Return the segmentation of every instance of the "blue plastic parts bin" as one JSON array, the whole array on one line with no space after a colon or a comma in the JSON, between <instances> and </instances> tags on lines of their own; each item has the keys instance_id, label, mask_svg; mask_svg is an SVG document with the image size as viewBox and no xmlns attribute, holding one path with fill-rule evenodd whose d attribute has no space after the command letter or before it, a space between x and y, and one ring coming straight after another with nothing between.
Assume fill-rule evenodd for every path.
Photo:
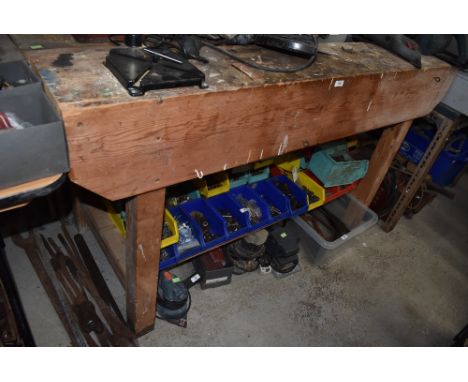
<instances>
[{"instance_id":1,"label":"blue plastic parts bin","mask_svg":"<svg viewBox=\"0 0 468 382\"><path fill-rule=\"evenodd\" d=\"M323 145L320 150L313 153L310 161L308 167L319 179L325 187L330 187L350 184L364 177L368 169L368 160L355 160L349 155L346 143L340 142ZM337 156L343 158L343 160L336 160Z\"/></svg>"},{"instance_id":2,"label":"blue plastic parts bin","mask_svg":"<svg viewBox=\"0 0 468 382\"><path fill-rule=\"evenodd\" d=\"M174 207L170 207L169 210L177 222L178 226L185 223L189 225L195 238L199 241L200 245L189 249L180 253L179 249L179 245L177 244L172 245L165 248L168 254L168 258L160 261L160 270L166 269L178 263L182 260L195 254L202 250L201 232L198 225L194 224L189 218L182 210L180 206L176 206ZM185 203L192 203L189 201Z\"/></svg>"},{"instance_id":3,"label":"blue plastic parts bin","mask_svg":"<svg viewBox=\"0 0 468 382\"><path fill-rule=\"evenodd\" d=\"M279 182L285 184L293 195L300 205L300 207L294 210L288 197L287 200L291 214L290 216L294 216L302 214L308 211L308 207L307 194L296 184L290 180L287 176L283 175L279 175L268 180L270 182L283 194L283 192L274 183Z\"/></svg>"},{"instance_id":4,"label":"blue plastic parts bin","mask_svg":"<svg viewBox=\"0 0 468 382\"><path fill-rule=\"evenodd\" d=\"M455 132L452 137L431 168L430 172L433 182L441 186L448 186L452 183L468 162L468 140L465 134L459 132ZM435 133L435 127L431 127L424 125L424 127L416 126L410 129L400 149L399 153L413 163L418 164L422 158Z\"/></svg>"},{"instance_id":5,"label":"blue plastic parts bin","mask_svg":"<svg viewBox=\"0 0 468 382\"><path fill-rule=\"evenodd\" d=\"M304 213L308 208L306 193L286 176L282 175L262 181L253 184L245 185L232 189L228 192L205 199L190 200L181 205L168 208L178 224L186 223L190 226L192 233L199 242L199 246L181 252L179 243L165 248L167 257L160 262L160 269L163 270L175 265L197 254L208 250L223 242L231 240L244 234L264 227L281 220ZM202 229L190 215L191 211L200 211L205 216L214 232L218 237L208 243L204 243ZM237 199L239 194L248 201L254 200L261 212L261 220L257 223L250 222L248 211L243 211L243 207ZM286 184L301 205L300 209L292 210L289 198L274 185L274 179ZM221 214L226 210L242 225L240 230L233 232L228 232L228 226ZM280 211L280 215L272 217L270 210L270 204Z\"/></svg>"},{"instance_id":6,"label":"blue plastic parts bin","mask_svg":"<svg viewBox=\"0 0 468 382\"><path fill-rule=\"evenodd\" d=\"M291 215L290 203L287 197L280 191L269 181L263 181L251 184L251 188L256 191L259 196L270 206L271 205L280 211L279 215L275 216L274 217L270 210L270 213L272 221L279 221L284 219Z\"/></svg>"},{"instance_id":7,"label":"blue plastic parts bin","mask_svg":"<svg viewBox=\"0 0 468 382\"><path fill-rule=\"evenodd\" d=\"M168 268L177 264L178 260L178 258L176 254L176 245L172 245L168 247L165 247L167 248L161 250L161 257L160 266L160 270L163 270ZM166 256L165 255L163 259L163 252L165 252Z\"/></svg>"},{"instance_id":8,"label":"blue plastic parts bin","mask_svg":"<svg viewBox=\"0 0 468 382\"><path fill-rule=\"evenodd\" d=\"M266 225L271 221L271 217L269 212L269 208L267 205L256 192L252 190L249 186L245 185L232 190L229 192L240 208L244 208L241 203L238 199L240 196L246 200L254 200L256 205L260 209L261 213L261 217L259 223L253 223L249 220L250 230L254 230ZM245 214L248 215L247 211Z\"/></svg>"},{"instance_id":9,"label":"blue plastic parts bin","mask_svg":"<svg viewBox=\"0 0 468 382\"><path fill-rule=\"evenodd\" d=\"M188 220L192 222L191 226L196 226L200 233L200 238L202 245L206 247L209 245L213 246L222 242L226 240L226 235L225 222L221 216L216 211L205 199L198 199L192 201L189 203L185 203L180 206L181 210L185 213L188 218ZM206 243L204 240L201 228L198 223L190 214L195 211L202 213L209 224L209 228L212 234L213 234L217 237L212 240Z\"/></svg>"},{"instance_id":10,"label":"blue plastic parts bin","mask_svg":"<svg viewBox=\"0 0 468 382\"><path fill-rule=\"evenodd\" d=\"M224 210L231 214L236 221L240 224L241 228L234 232L229 232L227 222L225 222L226 232L230 239L234 238L243 234L249 231L249 219L247 213L242 213L240 205L235 201L229 193L224 193L207 199L207 203L213 207L222 217Z\"/></svg>"}]
</instances>

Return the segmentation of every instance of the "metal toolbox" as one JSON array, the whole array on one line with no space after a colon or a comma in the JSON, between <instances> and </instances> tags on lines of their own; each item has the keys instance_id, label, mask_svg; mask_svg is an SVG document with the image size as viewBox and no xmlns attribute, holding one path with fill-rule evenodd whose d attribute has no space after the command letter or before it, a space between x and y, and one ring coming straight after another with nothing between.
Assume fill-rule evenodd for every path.
<instances>
[{"instance_id":1,"label":"metal toolbox","mask_svg":"<svg viewBox=\"0 0 468 382\"><path fill-rule=\"evenodd\" d=\"M0 131L0 189L61 173L68 172L69 168L67 148L63 124L50 102L43 92L40 86L21 86L12 90L0 91L0 112L8 112L13 113L24 122L29 122L32 126L20 130L12 128Z\"/></svg>"}]
</instances>

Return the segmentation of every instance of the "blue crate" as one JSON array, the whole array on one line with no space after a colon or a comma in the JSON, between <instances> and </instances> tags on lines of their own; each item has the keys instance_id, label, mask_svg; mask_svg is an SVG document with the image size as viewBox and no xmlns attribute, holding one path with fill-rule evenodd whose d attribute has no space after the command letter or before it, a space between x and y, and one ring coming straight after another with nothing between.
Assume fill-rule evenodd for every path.
<instances>
[{"instance_id":1,"label":"blue crate","mask_svg":"<svg viewBox=\"0 0 468 382\"><path fill-rule=\"evenodd\" d=\"M198 226L191 221L182 210L180 206L176 206L174 207L170 207L169 210L177 222L178 228L182 223L187 223L190 227L192 231L193 236L199 241L200 245L186 250L182 251L180 242L182 239L181 235L179 235L179 242L167 248L172 248L176 256L177 262L182 258L186 258L191 256L201 251L202 249L203 242L201 239L202 234ZM183 204L190 203L191 202L187 202ZM200 198L196 200L201 200Z\"/></svg>"},{"instance_id":2,"label":"blue crate","mask_svg":"<svg viewBox=\"0 0 468 382\"><path fill-rule=\"evenodd\" d=\"M169 268L177 264L179 260L179 259L176 248L176 244L174 244L162 250L161 251L161 252L166 251L168 257L164 260L160 260L160 270L164 270Z\"/></svg>"},{"instance_id":3,"label":"blue crate","mask_svg":"<svg viewBox=\"0 0 468 382\"><path fill-rule=\"evenodd\" d=\"M308 207L307 194L296 184L290 180L287 176L283 175L279 175L268 180L274 187L278 189L278 190L287 200L289 207L290 212L292 216L300 215L308 211ZM300 207L293 209L291 202L287 196L283 193L279 187L274 183L279 182L285 184L289 189L292 194L296 199L300 205Z\"/></svg>"},{"instance_id":4,"label":"blue crate","mask_svg":"<svg viewBox=\"0 0 468 382\"><path fill-rule=\"evenodd\" d=\"M261 214L260 222L256 223L252 223L249 218L249 224L252 230L254 230L269 224L272 220L269 210L268 206L257 193L248 186L244 185L229 191L229 195L232 197L235 202L239 204L239 207L242 211L243 207L237 198L239 195L248 201L253 199L260 210ZM248 216L248 212L244 212L247 216Z\"/></svg>"},{"instance_id":5,"label":"blue crate","mask_svg":"<svg viewBox=\"0 0 468 382\"><path fill-rule=\"evenodd\" d=\"M235 188L244 185L249 181L250 175L249 171L246 171L242 173L234 174L230 173L229 177L230 183L230 188Z\"/></svg>"},{"instance_id":6,"label":"blue crate","mask_svg":"<svg viewBox=\"0 0 468 382\"><path fill-rule=\"evenodd\" d=\"M433 182L441 186L448 186L453 183L457 176L463 169L468 161L468 140L466 134L459 132L455 132L447 144L434 163L430 171ZM409 130L401 147L399 153L413 163L418 164L422 158L436 131L436 127L422 124L418 125L416 124Z\"/></svg>"},{"instance_id":7,"label":"blue crate","mask_svg":"<svg viewBox=\"0 0 468 382\"><path fill-rule=\"evenodd\" d=\"M222 216L222 211L224 210L228 211L241 226L241 228L234 232L229 232L227 223L224 219L227 236L228 240L235 238L249 231L250 229L250 225L249 221L248 214L241 212L241 207L228 193L224 193L207 199L207 203L214 209Z\"/></svg>"},{"instance_id":8,"label":"blue crate","mask_svg":"<svg viewBox=\"0 0 468 382\"><path fill-rule=\"evenodd\" d=\"M291 216L290 206L288 198L281 192L272 184L268 180L264 180L256 183L251 184L250 186L269 206L273 206L280 211L279 215L275 216L274 217L270 210L271 219L276 222Z\"/></svg>"},{"instance_id":9,"label":"blue crate","mask_svg":"<svg viewBox=\"0 0 468 382\"><path fill-rule=\"evenodd\" d=\"M197 227L202 245L205 248L209 248L226 240L227 234L226 223L217 211L210 206L205 199L197 199L184 203L180 207L187 217L190 222L191 220L191 226ZM198 211L202 213L207 221L208 221L211 232L217 236L216 238L208 242L204 241L202 230L197 221L190 215L194 211Z\"/></svg>"}]
</instances>

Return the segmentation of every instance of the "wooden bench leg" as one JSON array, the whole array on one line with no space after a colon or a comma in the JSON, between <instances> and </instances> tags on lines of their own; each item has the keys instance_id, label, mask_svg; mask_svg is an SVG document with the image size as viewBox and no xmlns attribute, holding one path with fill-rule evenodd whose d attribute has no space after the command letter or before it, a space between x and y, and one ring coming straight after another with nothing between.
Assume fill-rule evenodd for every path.
<instances>
[{"instance_id":1,"label":"wooden bench leg","mask_svg":"<svg viewBox=\"0 0 468 382\"><path fill-rule=\"evenodd\" d=\"M367 173L354 192L354 196L361 200L365 205L369 206L373 199L390 167L395 156L399 150L402 143L408 131L412 124L413 120L409 120L387 128L386 128L380 138L369 163L369 167Z\"/></svg>"},{"instance_id":2,"label":"wooden bench leg","mask_svg":"<svg viewBox=\"0 0 468 382\"><path fill-rule=\"evenodd\" d=\"M160 254L160 244L164 212L165 188L136 196L126 203L127 227L126 254L127 312L128 321L136 335L142 335L153 329L155 321L157 288Z\"/></svg>"}]
</instances>

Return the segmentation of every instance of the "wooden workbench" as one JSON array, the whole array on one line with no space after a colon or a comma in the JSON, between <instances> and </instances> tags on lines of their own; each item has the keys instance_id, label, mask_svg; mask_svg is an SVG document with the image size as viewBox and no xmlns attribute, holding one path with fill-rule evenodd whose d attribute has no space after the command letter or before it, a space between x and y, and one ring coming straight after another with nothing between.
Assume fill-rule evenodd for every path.
<instances>
[{"instance_id":1,"label":"wooden workbench","mask_svg":"<svg viewBox=\"0 0 468 382\"><path fill-rule=\"evenodd\" d=\"M107 227L97 209L87 210L93 216L92 223L104 247L113 247L112 262L127 290L127 312L129 321L139 335L154 327L157 278L159 269L160 237L164 208L165 188L170 185L321 143L387 126L371 159L368 174L355 193L366 203L370 203L413 119L428 114L442 98L453 80L454 73L449 65L433 57L423 57L422 69L418 70L408 63L378 47L362 43L330 43L321 45L317 61L308 69L294 74L279 74L256 71L206 48L201 51L210 61L209 65L196 64L206 75L208 89L184 88L149 92L141 98L132 98L103 64L109 46L76 47L30 52L28 58L38 71L64 119L71 163L70 179L76 184L110 200L130 198L126 205L128 234L126 241L118 237L112 228ZM301 59L254 47L236 47L231 50L245 57L254 57L266 64L298 64Z\"/></svg>"}]
</instances>

